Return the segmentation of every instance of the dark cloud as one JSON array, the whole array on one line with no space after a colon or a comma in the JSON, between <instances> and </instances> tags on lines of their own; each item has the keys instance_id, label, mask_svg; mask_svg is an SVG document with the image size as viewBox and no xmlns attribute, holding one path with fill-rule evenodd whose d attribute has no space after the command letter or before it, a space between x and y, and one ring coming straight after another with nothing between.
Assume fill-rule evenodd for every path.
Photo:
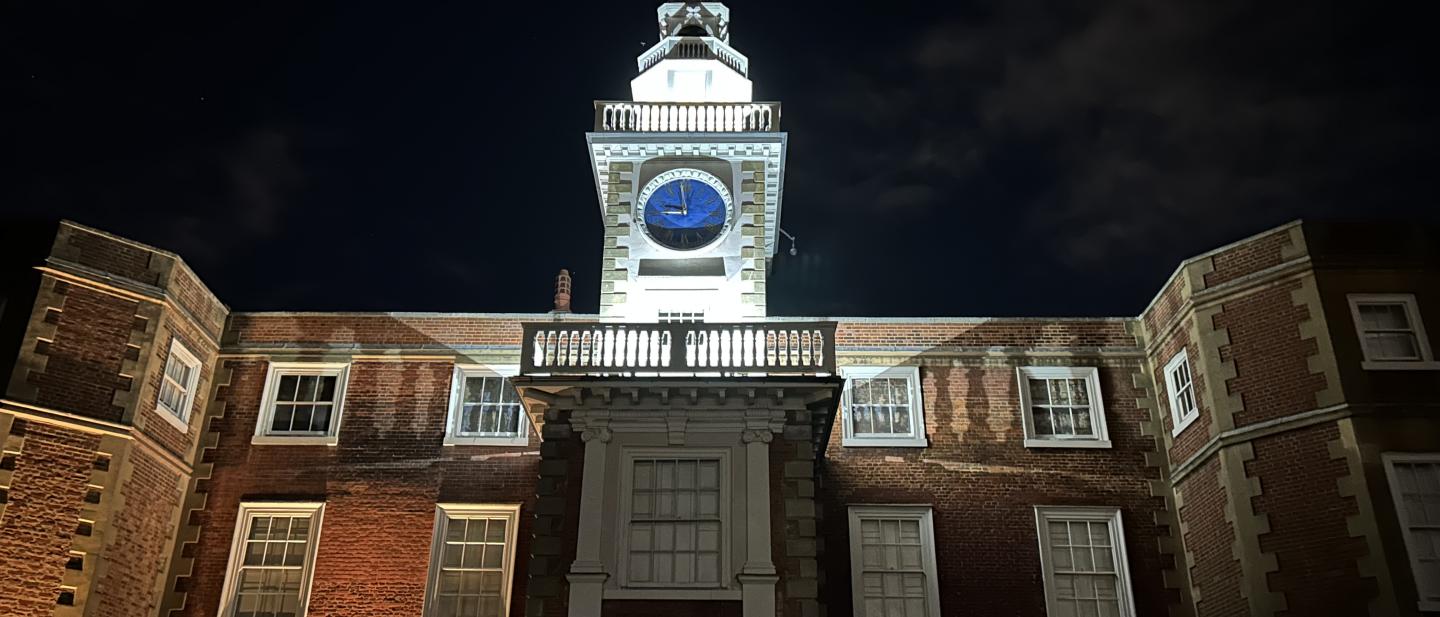
<instances>
[{"instance_id":1,"label":"dark cloud","mask_svg":"<svg viewBox=\"0 0 1440 617\"><path fill-rule=\"evenodd\" d=\"M249 131L205 154L201 160L192 163L202 176L217 176L217 191L203 203L181 204L172 219L169 213L155 218L157 223L168 227L166 238L173 238L171 248L199 264L216 265L235 253L276 236L282 229L285 211L292 205L304 178L297 155L288 135L276 128L261 128ZM168 189L164 186L149 185L143 188L163 195Z\"/></svg>"},{"instance_id":2,"label":"dark cloud","mask_svg":"<svg viewBox=\"0 0 1440 617\"><path fill-rule=\"evenodd\" d=\"M1437 218L1436 189L1413 172L1434 158L1427 144L1440 134L1434 115L1433 63L1421 59L1419 27L1402 23L1401 17L1318 3L1090 1L1065 3L1008 0L957 6L953 15L886 16L911 28L877 35L890 41L864 60L818 58L823 117L814 122L843 132L797 133L792 139L823 142L811 152L823 162L795 165L788 205L804 199L857 207L851 214L862 218L868 206L903 203L906 209L933 213L926 229L907 229L905 249L844 254L850 269L875 273L938 263L926 258L943 255L946 263L997 263L1019 281L1068 270L1058 295L1120 314L1134 312L1181 258L1294 218L1361 217ZM828 226L841 246L857 246L876 229L849 221ZM1127 303L1095 283L1093 272L1137 281ZM1027 302L1026 291L1000 287L1011 299L967 298L966 302L1010 308ZM1070 308L1029 303L1022 312L1063 313ZM901 310L914 299L899 295L885 310ZM981 282L997 278L974 268L966 274ZM927 256L919 247L929 242L937 248Z\"/></svg>"},{"instance_id":3,"label":"dark cloud","mask_svg":"<svg viewBox=\"0 0 1440 617\"><path fill-rule=\"evenodd\" d=\"M798 257L781 252L773 265L769 307L778 314L934 315L1135 314L1183 258L1297 217L1440 218L1431 150L1440 133L1428 17L1416 6L1315 2L1080 0L982 0L945 3L733 3L733 44L750 58L758 98L783 101L789 143L783 226L801 239ZM396 9L391 4L257 3L236 6L189 3L130 5L98 12L53 2L17 6L0 15L0 150L0 212L66 216L180 252L231 305L240 309L546 311L554 272L564 266L576 274L576 309L593 311L598 300L601 225L583 135L593 117L589 101L627 97L639 40L653 41L653 14L645 6L589 12L585 26L556 33L513 25L534 22L531 6L469 4Z\"/></svg>"}]
</instances>

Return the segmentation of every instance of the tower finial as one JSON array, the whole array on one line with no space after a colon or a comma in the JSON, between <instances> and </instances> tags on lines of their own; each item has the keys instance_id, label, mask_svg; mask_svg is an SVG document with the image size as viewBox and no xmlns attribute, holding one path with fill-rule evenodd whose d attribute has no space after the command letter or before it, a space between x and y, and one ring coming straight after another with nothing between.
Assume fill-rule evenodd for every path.
<instances>
[{"instance_id":1,"label":"tower finial","mask_svg":"<svg viewBox=\"0 0 1440 617\"><path fill-rule=\"evenodd\" d=\"M674 36L710 36L728 44L729 10L722 2L670 2L661 5L657 10L661 40Z\"/></svg>"}]
</instances>

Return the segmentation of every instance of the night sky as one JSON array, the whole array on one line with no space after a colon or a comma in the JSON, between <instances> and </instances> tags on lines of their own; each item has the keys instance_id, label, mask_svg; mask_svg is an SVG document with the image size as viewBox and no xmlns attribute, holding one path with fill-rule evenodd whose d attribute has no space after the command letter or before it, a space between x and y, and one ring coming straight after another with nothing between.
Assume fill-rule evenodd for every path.
<instances>
[{"instance_id":1,"label":"night sky","mask_svg":"<svg viewBox=\"0 0 1440 617\"><path fill-rule=\"evenodd\" d=\"M769 287L772 315L926 316L1136 315L1183 258L1298 217L1440 220L1436 184L1437 104L1434 21L1405 5L1330 2L1087 0L1072 3L995 0L988 2L733 2L732 45L750 58L757 100L781 100L790 142L782 227L799 237L799 256L779 255ZM457 3L186 2L43 2L5 2L0 17L0 220L62 216L177 252L235 310L548 311L554 272L564 266L576 273L577 311L596 310L602 226L584 140L595 99L628 99L635 56L657 41L653 2Z\"/></svg>"}]
</instances>

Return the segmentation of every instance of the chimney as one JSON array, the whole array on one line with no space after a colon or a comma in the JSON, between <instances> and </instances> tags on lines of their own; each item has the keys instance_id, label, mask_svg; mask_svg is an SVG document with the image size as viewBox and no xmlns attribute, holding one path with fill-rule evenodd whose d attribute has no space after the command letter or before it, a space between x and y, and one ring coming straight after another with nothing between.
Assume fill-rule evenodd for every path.
<instances>
[{"instance_id":1,"label":"chimney","mask_svg":"<svg viewBox=\"0 0 1440 617\"><path fill-rule=\"evenodd\" d=\"M571 312L571 276L567 269L561 269L556 278L555 283L554 308L552 312L557 313L567 313Z\"/></svg>"}]
</instances>

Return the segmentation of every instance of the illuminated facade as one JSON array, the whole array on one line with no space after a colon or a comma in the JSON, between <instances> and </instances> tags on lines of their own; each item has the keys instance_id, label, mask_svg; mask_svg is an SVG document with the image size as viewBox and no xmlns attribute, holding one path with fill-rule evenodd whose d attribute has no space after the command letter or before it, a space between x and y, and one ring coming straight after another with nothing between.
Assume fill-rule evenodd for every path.
<instances>
[{"instance_id":1,"label":"illuminated facade","mask_svg":"<svg viewBox=\"0 0 1440 617\"><path fill-rule=\"evenodd\" d=\"M70 222L45 231L0 229L0 243L36 246L33 259L0 267L0 371L11 376L0 406L0 615L356 616L843 615L1416 615L1440 610L1440 403L1432 328L1440 323L1440 233L1418 227L1288 224L1186 260L1134 318L913 318L775 317L766 312L769 266L779 244L786 147L778 103L753 101L747 58L730 45L730 11L719 3L668 3L659 8L660 42L639 58L630 101L599 101L588 142L605 235L598 315L568 312L568 277L557 291L556 311L531 313L264 313L232 311L174 254Z\"/></svg>"}]
</instances>

